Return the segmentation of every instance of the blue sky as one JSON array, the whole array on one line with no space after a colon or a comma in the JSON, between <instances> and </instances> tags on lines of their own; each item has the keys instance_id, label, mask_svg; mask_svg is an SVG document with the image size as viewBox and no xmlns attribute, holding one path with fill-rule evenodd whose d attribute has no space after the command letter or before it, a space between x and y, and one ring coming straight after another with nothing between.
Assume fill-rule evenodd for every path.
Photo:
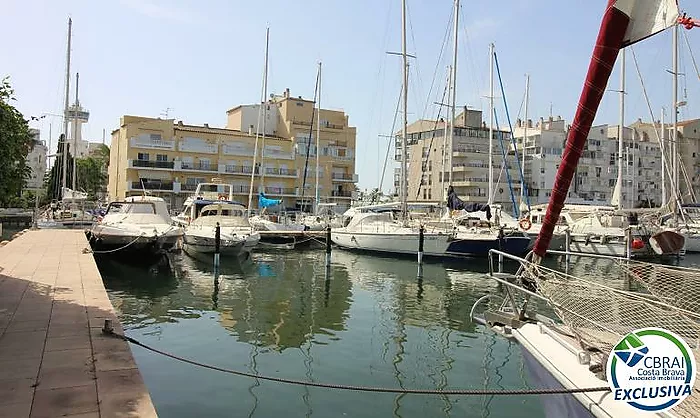
<instances>
[{"instance_id":1,"label":"blue sky","mask_svg":"<svg viewBox=\"0 0 700 418\"><path fill-rule=\"evenodd\" d=\"M378 135L390 133L400 88L400 57L387 55L386 51L400 51L400 0L308 0L304 1L168 0L67 1L4 0L0 39L13 39L0 48L0 76L10 75L19 108L26 116L62 111L67 17L72 16L74 32L72 72L81 72L80 99L92 114L83 136L100 142L103 128L109 134L124 113L156 117L170 107L169 116L194 124L225 125L225 111L234 105L259 101L262 78L265 27L271 27L269 92L280 93L288 87L294 96L312 97L318 60L323 62L322 107L345 109L358 132L357 170L362 188L377 187L387 141ZM463 1L460 16L457 104L485 108L488 89L488 43L495 43L512 118L514 122L523 97L526 73L531 74L530 118L552 115L572 119L606 0L587 2L568 0L495 0L491 1ZM436 106L445 84L446 68L451 59L450 44L440 53L452 12L452 0L408 0L409 16L408 50L418 58L412 62L409 98L409 119L435 118ZM670 31L634 46L655 115L671 104L671 37ZM700 82L690 58L684 35L700 60L700 28L681 35L681 86L680 99L689 98L680 118L700 117L700 105L691 99L700 96ZM626 122L649 117L632 57L628 52ZM596 123L618 123L618 95L610 92L604 99ZM48 143L49 124L53 124L53 147L61 127L60 118L49 117L31 125L42 129L42 136ZM619 75L614 72L610 88L618 89ZM505 121L500 94L497 102L501 119ZM390 172L383 187L388 191L391 180ZM690 1L681 1L681 6L693 7ZM700 7L688 13L700 16Z\"/></svg>"}]
</instances>

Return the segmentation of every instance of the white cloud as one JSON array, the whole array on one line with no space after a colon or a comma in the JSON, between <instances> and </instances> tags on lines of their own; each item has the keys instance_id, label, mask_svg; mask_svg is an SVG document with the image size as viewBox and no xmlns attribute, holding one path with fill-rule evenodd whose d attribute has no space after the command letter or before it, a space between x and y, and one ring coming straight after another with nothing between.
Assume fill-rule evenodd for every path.
<instances>
[{"instance_id":1,"label":"white cloud","mask_svg":"<svg viewBox=\"0 0 700 418\"><path fill-rule=\"evenodd\" d=\"M141 14L153 18L181 22L191 22L194 20L191 12L185 9L170 4L166 5L158 4L150 0L120 0L121 4Z\"/></svg>"}]
</instances>

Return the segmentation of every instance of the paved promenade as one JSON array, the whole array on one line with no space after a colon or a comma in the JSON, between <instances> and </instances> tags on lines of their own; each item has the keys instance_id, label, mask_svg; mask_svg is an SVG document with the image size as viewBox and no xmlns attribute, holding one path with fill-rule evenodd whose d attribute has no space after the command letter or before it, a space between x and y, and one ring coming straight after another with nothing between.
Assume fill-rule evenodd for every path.
<instances>
[{"instance_id":1,"label":"paved promenade","mask_svg":"<svg viewBox=\"0 0 700 418\"><path fill-rule=\"evenodd\" d=\"M155 417L156 413L127 342L103 336L101 330L105 318L111 318L117 331L122 332L92 255L82 251L89 246L82 230L30 230L0 249L0 418L45 417Z\"/></svg>"}]
</instances>

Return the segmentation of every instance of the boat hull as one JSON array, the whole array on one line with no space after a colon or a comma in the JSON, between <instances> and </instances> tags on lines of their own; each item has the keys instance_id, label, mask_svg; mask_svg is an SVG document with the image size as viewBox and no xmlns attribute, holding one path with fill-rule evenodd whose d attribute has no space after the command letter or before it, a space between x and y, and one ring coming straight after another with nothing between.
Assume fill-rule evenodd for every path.
<instances>
[{"instance_id":1,"label":"boat hull","mask_svg":"<svg viewBox=\"0 0 700 418\"><path fill-rule=\"evenodd\" d=\"M150 236L125 233L121 234L114 234L102 233L99 231L92 230L87 232L89 241L94 252L99 253L124 253L133 254L141 256L146 255L152 255L156 253L173 249L177 244L180 234L165 234L156 236L152 235Z\"/></svg>"},{"instance_id":2,"label":"boat hull","mask_svg":"<svg viewBox=\"0 0 700 418\"><path fill-rule=\"evenodd\" d=\"M417 255L418 251L419 238L418 234L400 233L367 233L333 230L331 233L332 242L338 246L345 249L409 255ZM442 257L447 256L446 252L449 245L448 241L451 236L444 234L438 234L426 233L424 236L424 256Z\"/></svg>"},{"instance_id":3,"label":"boat hull","mask_svg":"<svg viewBox=\"0 0 700 418\"><path fill-rule=\"evenodd\" d=\"M531 239L526 236L509 236L502 239L485 238L461 239L458 238L449 243L447 250L448 255L475 257L486 257L490 250L500 250L507 253L515 255L522 255L527 252L531 244Z\"/></svg>"},{"instance_id":4,"label":"boat hull","mask_svg":"<svg viewBox=\"0 0 700 418\"><path fill-rule=\"evenodd\" d=\"M185 234L182 246L183 251L189 254L195 253L202 254L214 254L216 251L215 239L211 237L192 236ZM221 240L219 247L219 254L222 256L231 256L240 254L245 247L245 240Z\"/></svg>"}]
</instances>

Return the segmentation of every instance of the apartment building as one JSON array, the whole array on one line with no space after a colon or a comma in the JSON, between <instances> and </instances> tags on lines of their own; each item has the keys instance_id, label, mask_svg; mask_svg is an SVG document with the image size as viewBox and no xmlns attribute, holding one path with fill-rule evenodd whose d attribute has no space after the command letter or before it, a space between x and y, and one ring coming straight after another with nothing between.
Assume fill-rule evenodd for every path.
<instances>
[{"instance_id":1,"label":"apartment building","mask_svg":"<svg viewBox=\"0 0 700 418\"><path fill-rule=\"evenodd\" d=\"M292 98L287 90L283 95L271 97L266 103L264 137L261 123L258 132L259 104L238 106L227 111L227 126L223 128L185 124L181 121L133 116L123 116L120 121L120 127L112 132L108 192L111 200L116 200L146 191L165 198L174 209L181 207L185 198L195 190L197 184L216 178L234 186L234 192L242 203L247 204L252 174L255 170L253 196L261 186L268 197L282 199L284 206L289 209L309 208L315 193L315 183L317 120L313 120L313 131L309 138L314 103L300 98ZM320 114L321 124L321 142L319 186L321 202L337 202L337 210L348 208L355 191L355 128L349 125L349 118L343 111L322 109ZM257 161L253 164L257 136L258 138ZM311 145L307 164L306 147L310 141ZM257 207L257 198L253 198L252 206Z\"/></svg>"},{"instance_id":2,"label":"apartment building","mask_svg":"<svg viewBox=\"0 0 700 418\"><path fill-rule=\"evenodd\" d=\"M489 169L489 131L482 119L482 111L465 108L455 119L452 141L452 163L450 171L449 153L445 158L445 164L443 168L443 150L450 145L445 140L446 129L444 121L419 120L409 125L407 130L408 156L408 201L440 201L443 197L443 192L450 184L463 201L487 203L488 199ZM511 135L508 131L494 130L493 150L491 150L494 167L494 196L493 203L501 203L507 208L512 207L508 178L512 179L511 184L516 201L519 202L520 190L520 178L517 166L512 156L507 157L507 171L504 167L503 150L507 154L511 146ZM400 163L402 158L401 132L396 134L395 160ZM395 176L395 186L398 192L400 185L400 176Z\"/></svg>"},{"instance_id":3,"label":"apartment building","mask_svg":"<svg viewBox=\"0 0 700 418\"><path fill-rule=\"evenodd\" d=\"M30 169L30 173L26 181L24 188L25 190L40 191L44 189L44 179L47 167L47 159L48 149L44 141L40 140L40 129L30 128L29 132L32 138L32 146L26 158L26 164Z\"/></svg>"}]
</instances>

